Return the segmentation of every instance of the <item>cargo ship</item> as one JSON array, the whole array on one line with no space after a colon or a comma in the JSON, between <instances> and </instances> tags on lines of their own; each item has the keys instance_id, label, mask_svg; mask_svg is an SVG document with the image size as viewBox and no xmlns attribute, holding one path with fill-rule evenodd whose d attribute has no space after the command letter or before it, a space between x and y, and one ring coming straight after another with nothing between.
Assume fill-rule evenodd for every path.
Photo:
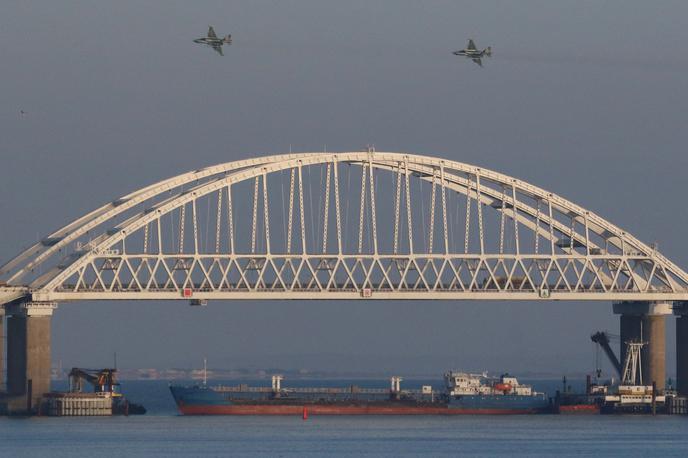
<instances>
[{"instance_id":1,"label":"cargo ship","mask_svg":"<svg viewBox=\"0 0 688 458\"><path fill-rule=\"evenodd\" d=\"M209 386L205 383L193 386L170 385L170 389L180 413L184 415L392 415L446 415L469 414L521 414L554 413L555 409L552 401L545 393L535 392L530 385L520 384L516 377L505 374L497 378L490 378L485 374L478 375L451 371L444 375L445 387L441 390L435 390L432 386L426 385L414 390L401 388L402 377L391 377L389 389L364 388L354 385L336 388L292 387L282 386L283 377L279 375L272 376L272 387L253 387L243 384L236 386Z\"/></svg>"}]
</instances>

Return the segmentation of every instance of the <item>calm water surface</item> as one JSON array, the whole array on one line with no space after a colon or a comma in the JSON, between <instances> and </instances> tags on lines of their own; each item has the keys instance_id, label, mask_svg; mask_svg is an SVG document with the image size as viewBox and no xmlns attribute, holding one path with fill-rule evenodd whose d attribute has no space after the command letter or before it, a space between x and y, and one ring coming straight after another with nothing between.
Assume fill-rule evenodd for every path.
<instances>
[{"instance_id":1,"label":"calm water surface","mask_svg":"<svg viewBox=\"0 0 688 458\"><path fill-rule=\"evenodd\" d=\"M127 382L124 387L134 401L144 401L149 410L149 415L134 417L0 419L0 456L50 456L55 457L136 456L415 456L423 454L427 456L514 456L681 456L688 456L688 417L669 416L647 417L619 416L540 416L506 417L502 416L420 417L312 417L305 421L298 417L186 417L177 415L165 382Z\"/></svg>"}]
</instances>

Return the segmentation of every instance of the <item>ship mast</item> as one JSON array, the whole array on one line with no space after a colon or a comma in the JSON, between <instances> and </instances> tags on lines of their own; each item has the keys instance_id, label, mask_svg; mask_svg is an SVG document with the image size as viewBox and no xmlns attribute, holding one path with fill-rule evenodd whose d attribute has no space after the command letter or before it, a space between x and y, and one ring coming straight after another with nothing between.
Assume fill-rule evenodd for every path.
<instances>
[{"instance_id":1,"label":"ship mast","mask_svg":"<svg viewBox=\"0 0 688 458\"><path fill-rule=\"evenodd\" d=\"M641 363L641 350L645 343L646 342L627 342L627 350L622 379L622 385L643 385L643 377Z\"/></svg>"}]
</instances>

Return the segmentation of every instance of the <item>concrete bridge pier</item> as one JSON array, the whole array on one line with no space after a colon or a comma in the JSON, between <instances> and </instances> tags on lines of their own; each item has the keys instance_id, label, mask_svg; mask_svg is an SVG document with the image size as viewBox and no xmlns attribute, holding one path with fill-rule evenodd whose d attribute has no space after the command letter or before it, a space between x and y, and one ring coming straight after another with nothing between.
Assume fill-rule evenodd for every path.
<instances>
[{"instance_id":1,"label":"concrete bridge pier","mask_svg":"<svg viewBox=\"0 0 688 458\"><path fill-rule=\"evenodd\" d=\"M7 307L7 381L8 409L10 414L28 414L35 413L39 406L42 395L51 391L51 319L53 311L56 307L56 303L46 303L30 302Z\"/></svg>"},{"instance_id":2,"label":"concrete bridge pier","mask_svg":"<svg viewBox=\"0 0 688 458\"><path fill-rule=\"evenodd\" d=\"M5 365L5 352L4 344L5 340L4 327L5 307L0 305L0 395L5 392L6 388Z\"/></svg>"},{"instance_id":3,"label":"concrete bridge pier","mask_svg":"<svg viewBox=\"0 0 688 458\"><path fill-rule=\"evenodd\" d=\"M646 343L641 352L643 381L647 385L651 385L654 381L659 390L664 390L666 377L666 341L665 326L666 316L672 314L672 304L668 302L625 301L613 304L613 312L620 315L620 360L623 366L626 356L626 344L630 341L641 341Z\"/></svg>"},{"instance_id":4,"label":"concrete bridge pier","mask_svg":"<svg viewBox=\"0 0 688 458\"><path fill-rule=\"evenodd\" d=\"M688 396L688 302L679 302L674 304L674 312L677 316L676 321L676 368L677 376L676 387L677 391L680 396Z\"/></svg>"}]
</instances>

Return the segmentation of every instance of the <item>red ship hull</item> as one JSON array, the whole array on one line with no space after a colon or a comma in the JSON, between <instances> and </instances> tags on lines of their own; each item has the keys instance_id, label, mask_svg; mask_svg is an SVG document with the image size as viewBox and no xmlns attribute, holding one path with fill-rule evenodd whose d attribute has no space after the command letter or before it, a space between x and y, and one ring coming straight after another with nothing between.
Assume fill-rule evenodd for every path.
<instances>
[{"instance_id":1,"label":"red ship hull","mask_svg":"<svg viewBox=\"0 0 688 458\"><path fill-rule=\"evenodd\" d=\"M600 414L600 406L595 404L580 404L578 405L563 405L559 406L560 413L565 414Z\"/></svg>"}]
</instances>

